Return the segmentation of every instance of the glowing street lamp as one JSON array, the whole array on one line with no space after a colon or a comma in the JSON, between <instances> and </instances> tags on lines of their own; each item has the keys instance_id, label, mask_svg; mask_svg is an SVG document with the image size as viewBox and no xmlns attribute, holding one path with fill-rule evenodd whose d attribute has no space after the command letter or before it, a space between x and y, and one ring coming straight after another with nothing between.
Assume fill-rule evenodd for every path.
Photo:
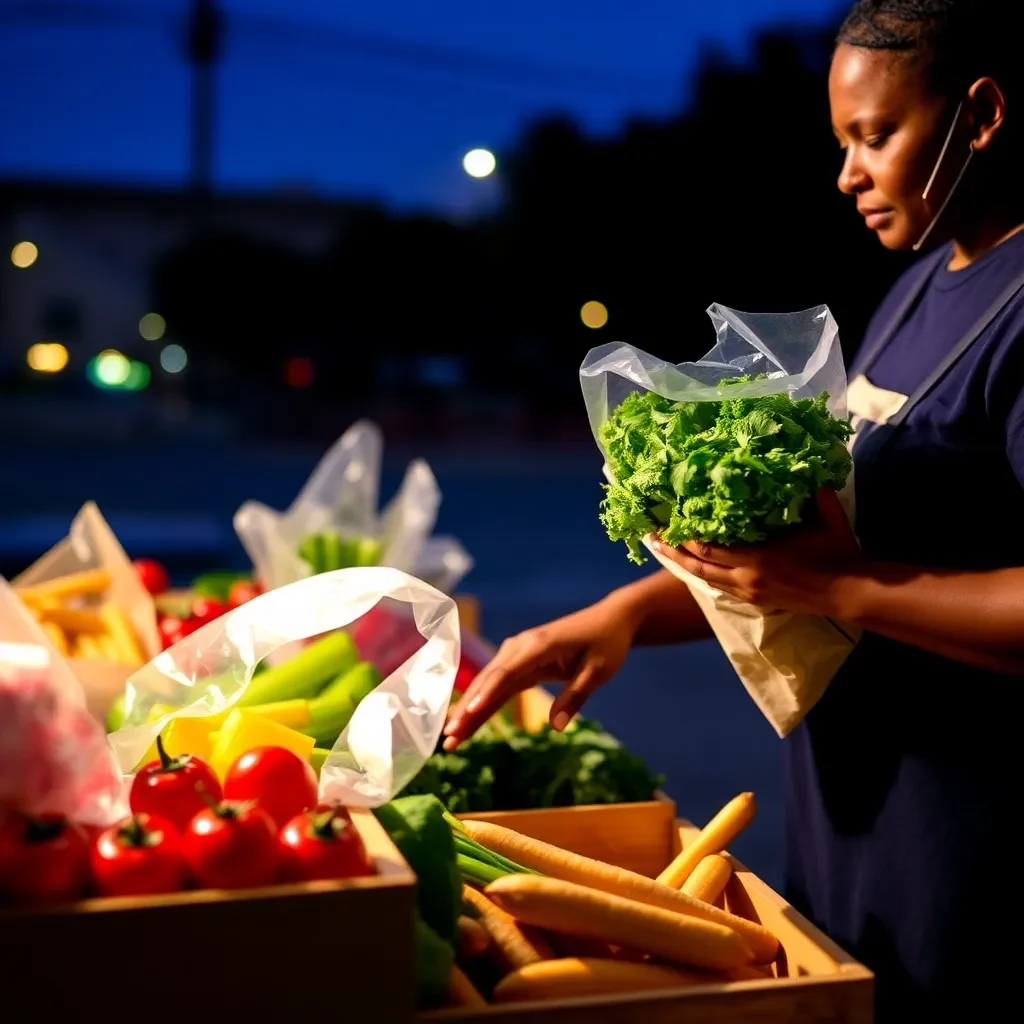
<instances>
[{"instance_id":1,"label":"glowing street lamp","mask_svg":"<svg viewBox=\"0 0 1024 1024\"><path fill-rule=\"evenodd\" d=\"M465 172L470 176L476 178L486 178L496 170L496 158L491 151L481 148L476 148L467 152L463 158L462 165Z\"/></svg>"}]
</instances>

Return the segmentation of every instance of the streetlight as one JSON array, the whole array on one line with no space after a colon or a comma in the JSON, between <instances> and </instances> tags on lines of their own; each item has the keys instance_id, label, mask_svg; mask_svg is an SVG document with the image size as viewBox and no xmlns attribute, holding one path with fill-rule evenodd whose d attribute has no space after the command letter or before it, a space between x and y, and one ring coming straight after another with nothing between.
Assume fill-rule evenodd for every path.
<instances>
[{"instance_id":1,"label":"streetlight","mask_svg":"<svg viewBox=\"0 0 1024 1024\"><path fill-rule=\"evenodd\" d=\"M18 243L12 249L10 258L13 265L20 269L25 269L33 265L36 261L38 257L38 248L33 242L25 240Z\"/></svg>"},{"instance_id":2,"label":"streetlight","mask_svg":"<svg viewBox=\"0 0 1024 1024\"><path fill-rule=\"evenodd\" d=\"M463 158L462 165L465 172L473 178L486 178L496 170L496 158L491 151L481 148L476 148L467 152Z\"/></svg>"},{"instance_id":3,"label":"streetlight","mask_svg":"<svg viewBox=\"0 0 1024 1024\"><path fill-rule=\"evenodd\" d=\"M602 303L596 300L592 300L585 303L582 307L580 313L581 319L585 326L594 329L598 329L604 326L608 321L608 311L606 306Z\"/></svg>"}]
</instances>

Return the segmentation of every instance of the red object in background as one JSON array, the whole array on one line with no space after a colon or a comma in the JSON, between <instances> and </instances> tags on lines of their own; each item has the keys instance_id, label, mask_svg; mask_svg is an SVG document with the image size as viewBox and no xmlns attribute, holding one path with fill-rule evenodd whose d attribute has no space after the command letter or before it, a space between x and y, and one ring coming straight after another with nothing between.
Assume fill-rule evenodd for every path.
<instances>
[{"instance_id":1,"label":"red object in background","mask_svg":"<svg viewBox=\"0 0 1024 1024\"><path fill-rule=\"evenodd\" d=\"M199 812L192 820L183 835L185 860L197 884L203 887L236 889L262 886L274 882L277 875L279 860L276 829L270 816L260 807L250 804L225 801Z\"/></svg>"},{"instance_id":2,"label":"red object in background","mask_svg":"<svg viewBox=\"0 0 1024 1024\"><path fill-rule=\"evenodd\" d=\"M271 816L277 828L281 828L297 815L316 806L318 798L318 778L310 764L285 748L269 746L255 748L243 754L232 764L225 777L223 791L225 799L238 802L253 801Z\"/></svg>"},{"instance_id":3,"label":"red object in background","mask_svg":"<svg viewBox=\"0 0 1024 1024\"><path fill-rule=\"evenodd\" d=\"M193 817L212 801L220 801L222 797L221 785L213 771L204 761L191 755L170 758L164 749L159 735L156 740L160 759L147 764L135 775L129 795L130 807L135 814L146 812L168 819L178 830L183 831Z\"/></svg>"},{"instance_id":4,"label":"red object in background","mask_svg":"<svg viewBox=\"0 0 1024 1024\"><path fill-rule=\"evenodd\" d=\"M379 603L350 627L350 632L362 658L375 664L383 677L387 677L424 645L425 640L416 628L412 616ZM496 651L492 645L472 634L464 634L462 638L460 663L454 686L457 692L463 692L483 667L493 658Z\"/></svg>"},{"instance_id":5,"label":"red object in background","mask_svg":"<svg viewBox=\"0 0 1024 1024\"><path fill-rule=\"evenodd\" d=\"M306 357L294 357L286 361L284 370L285 380L289 387L296 388L306 388L311 386L313 382L314 370L312 361Z\"/></svg>"},{"instance_id":6,"label":"red object in background","mask_svg":"<svg viewBox=\"0 0 1024 1024\"><path fill-rule=\"evenodd\" d=\"M18 903L38 904L67 902L81 898L86 894L89 877L89 842L84 830L59 815L42 815L34 817L13 813L5 821L0 831L0 894Z\"/></svg>"},{"instance_id":7,"label":"red object in background","mask_svg":"<svg viewBox=\"0 0 1024 1024\"><path fill-rule=\"evenodd\" d=\"M299 814L287 822L277 838L281 859L281 881L290 882L324 880L369 876L374 874L374 869L360 836L344 808L319 808L314 811Z\"/></svg>"},{"instance_id":8,"label":"red object in background","mask_svg":"<svg viewBox=\"0 0 1024 1024\"><path fill-rule=\"evenodd\" d=\"M150 594L155 596L165 593L170 587L170 578L166 569L159 562L149 559L134 560L133 565L142 585Z\"/></svg>"},{"instance_id":9,"label":"red object in background","mask_svg":"<svg viewBox=\"0 0 1024 1024\"><path fill-rule=\"evenodd\" d=\"M476 676L493 658L496 653L496 649L486 641L472 634L462 636L460 663L454 685L455 692L464 693Z\"/></svg>"},{"instance_id":10,"label":"red object in background","mask_svg":"<svg viewBox=\"0 0 1024 1024\"><path fill-rule=\"evenodd\" d=\"M165 650L193 632L203 624L199 619L182 619L175 616L159 616L158 621L158 631L160 635L163 650Z\"/></svg>"},{"instance_id":11,"label":"red object in background","mask_svg":"<svg viewBox=\"0 0 1024 1024\"><path fill-rule=\"evenodd\" d=\"M201 626L225 614L229 609L227 604L212 598L201 597L195 599L192 605L191 621L197 621Z\"/></svg>"},{"instance_id":12,"label":"red object in background","mask_svg":"<svg viewBox=\"0 0 1024 1024\"><path fill-rule=\"evenodd\" d=\"M260 595L263 591L262 587L255 581L238 580L231 585L228 596L228 607L232 609L236 608Z\"/></svg>"},{"instance_id":13,"label":"red object in background","mask_svg":"<svg viewBox=\"0 0 1024 1024\"><path fill-rule=\"evenodd\" d=\"M187 871L183 854L180 834L170 821L154 815L137 814L102 832L97 838L92 849L91 860L93 883L98 894L105 896L134 896L174 892L184 887Z\"/></svg>"}]
</instances>

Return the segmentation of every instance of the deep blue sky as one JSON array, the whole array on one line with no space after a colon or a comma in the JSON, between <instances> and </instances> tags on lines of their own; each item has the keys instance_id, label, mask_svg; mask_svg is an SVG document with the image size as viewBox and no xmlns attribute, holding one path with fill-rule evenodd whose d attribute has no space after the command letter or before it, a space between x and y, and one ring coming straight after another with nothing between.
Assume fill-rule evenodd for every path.
<instances>
[{"instance_id":1,"label":"deep blue sky","mask_svg":"<svg viewBox=\"0 0 1024 1024\"><path fill-rule=\"evenodd\" d=\"M221 0L228 16L228 37L220 69L217 180L220 186L265 189L287 184L338 194L354 192L378 196L394 204L464 204L480 185L461 173L461 155L468 147L509 145L530 115L553 109L569 111L591 132L612 132L628 113L664 114L683 103L687 77L700 46L714 42L742 56L752 29L772 21L823 21L840 6L835 0L397 0ZM174 183L183 182L187 165L189 79L178 33L189 0L63 0L58 19L49 0L0 0L0 62L6 83L0 94L0 177L63 177ZM30 22L15 20L12 11L35 10ZM369 53L364 37L380 40Z\"/></svg>"}]
</instances>

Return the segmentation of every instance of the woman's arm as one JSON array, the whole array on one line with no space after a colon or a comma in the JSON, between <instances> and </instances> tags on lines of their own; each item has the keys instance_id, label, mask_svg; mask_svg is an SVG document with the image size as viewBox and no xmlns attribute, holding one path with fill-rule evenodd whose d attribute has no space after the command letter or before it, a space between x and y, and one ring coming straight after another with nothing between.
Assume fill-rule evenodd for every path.
<instances>
[{"instance_id":1,"label":"woman's arm","mask_svg":"<svg viewBox=\"0 0 1024 1024\"><path fill-rule=\"evenodd\" d=\"M836 617L889 637L962 662L1009 674L1024 674L1024 568L1013 568L981 573L941 572L893 564L868 562L855 573L840 575L829 589Z\"/></svg>"},{"instance_id":2,"label":"woman's arm","mask_svg":"<svg viewBox=\"0 0 1024 1024\"><path fill-rule=\"evenodd\" d=\"M677 644L711 637L712 633L706 618L686 586L667 570L663 568L640 580L615 590L603 600L638 623L634 637L634 646L653 646Z\"/></svg>"},{"instance_id":3,"label":"woman's arm","mask_svg":"<svg viewBox=\"0 0 1024 1024\"><path fill-rule=\"evenodd\" d=\"M945 571L877 562L863 558L835 492L823 491L818 495L819 521L785 539L759 546L723 548L692 542L680 548L663 547L661 551L680 566L715 587L759 608L828 616L968 664L1010 674L1024 674L1024 567L976 573Z\"/></svg>"}]
</instances>

